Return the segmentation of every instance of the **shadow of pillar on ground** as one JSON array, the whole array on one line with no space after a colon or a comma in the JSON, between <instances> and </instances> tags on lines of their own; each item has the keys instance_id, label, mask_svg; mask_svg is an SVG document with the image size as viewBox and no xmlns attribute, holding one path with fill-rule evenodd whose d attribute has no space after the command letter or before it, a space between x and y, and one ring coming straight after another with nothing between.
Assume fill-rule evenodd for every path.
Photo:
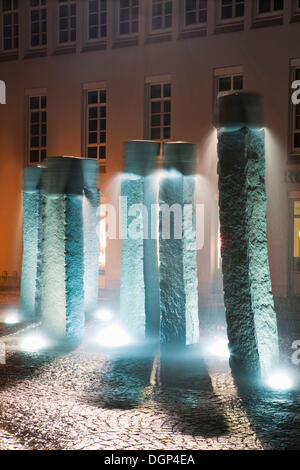
<instances>
[{"instance_id":1,"label":"shadow of pillar on ground","mask_svg":"<svg viewBox=\"0 0 300 470\"><path fill-rule=\"evenodd\" d=\"M202 436L206 438L220 436L228 433L229 431L226 419L224 415L221 399L215 395L208 370L207 366L196 347L191 346L183 348L176 354L169 354L162 351L157 372L157 386L155 394L155 399L164 410L168 413L170 421L176 430L184 434L198 436Z\"/></svg>"}]
</instances>

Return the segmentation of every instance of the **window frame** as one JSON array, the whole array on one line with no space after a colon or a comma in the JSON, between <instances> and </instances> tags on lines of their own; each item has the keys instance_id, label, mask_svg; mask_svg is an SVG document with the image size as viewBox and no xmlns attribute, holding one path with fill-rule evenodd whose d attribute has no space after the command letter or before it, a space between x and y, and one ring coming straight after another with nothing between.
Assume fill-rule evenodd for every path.
<instances>
[{"instance_id":1,"label":"window frame","mask_svg":"<svg viewBox=\"0 0 300 470\"><path fill-rule=\"evenodd\" d=\"M45 49L47 48L48 34L48 26L47 22L48 12L48 5L47 0L45 0L47 4L43 5L39 4L39 6L32 7L31 4L31 0L29 0L29 40L28 49L32 51L36 50ZM44 44L41 43L37 45L33 46L32 43L32 21L31 16L32 10L39 10L40 14L43 9L47 10L46 11L46 20L45 18L46 26L46 43ZM42 37L43 33L41 30L38 34L39 38L42 42ZM38 22L40 27L42 23L42 19L40 18ZM38 0L40 4L42 0Z\"/></svg>"},{"instance_id":2,"label":"window frame","mask_svg":"<svg viewBox=\"0 0 300 470\"><path fill-rule=\"evenodd\" d=\"M77 28L78 18L78 4L77 0L68 0L60 1L62 0L57 0L56 16L57 34L57 44L58 48L63 48L73 46L75 46L78 38L78 32ZM69 40L65 42L60 42L60 35L61 31L60 26L60 6L67 5L68 5L69 9L68 10L68 20L70 23L71 17L71 10L70 8L72 4L74 4L76 8L75 25L75 32L76 36L75 40L71 41ZM69 24L67 31L68 31L68 38L70 37L72 28L71 28Z\"/></svg>"},{"instance_id":3,"label":"window frame","mask_svg":"<svg viewBox=\"0 0 300 470\"><path fill-rule=\"evenodd\" d=\"M98 161L99 164L105 166L107 162L108 158L108 102L109 92L107 82L103 81L101 82L95 82L83 84L82 91L83 102L82 125L82 153L84 157L93 160ZM106 101L105 105L106 111L106 115L105 119L106 123L106 130L105 128L106 138L105 145L101 145L98 141L100 133L100 129L97 129L97 145L90 145L88 141L89 139L89 115L88 92L96 92L106 91ZM97 158L88 158L88 150L89 146L97 148ZM100 152L98 149L101 147L105 147L105 158L100 158ZM100 109L102 103L97 103L97 108ZM101 118L97 115L97 122Z\"/></svg>"},{"instance_id":4,"label":"window frame","mask_svg":"<svg viewBox=\"0 0 300 470\"><path fill-rule=\"evenodd\" d=\"M294 17L295 15L297 18L300 14L300 0L294 0L293 3L292 13Z\"/></svg>"},{"instance_id":5,"label":"window frame","mask_svg":"<svg viewBox=\"0 0 300 470\"><path fill-rule=\"evenodd\" d=\"M232 67L218 68L214 70L213 83L213 112L214 120L216 120L217 112L217 104L219 97L224 96L236 92L240 92L245 90L245 79L244 70L243 66L234 66ZM220 78L228 78L229 76L231 79L231 89L226 91L220 92L218 86ZM233 87L233 81L236 76L243 76L243 88L239 90L235 90Z\"/></svg>"},{"instance_id":6,"label":"window frame","mask_svg":"<svg viewBox=\"0 0 300 470\"><path fill-rule=\"evenodd\" d=\"M14 54L18 53L20 44L20 0L16 0L18 1L18 7L14 9L14 0L11 0L11 4L12 8L9 10L3 10L3 0L1 0L0 5L0 29L1 33L0 44L0 53L4 55ZM13 35L11 37L12 41L15 41L15 37L16 39L17 37L18 47L14 47L7 49L4 48L4 15L9 13L8 12L12 15L18 14L18 34L17 36Z\"/></svg>"},{"instance_id":7,"label":"window frame","mask_svg":"<svg viewBox=\"0 0 300 470\"><path fill-rule=\"evenodd\" d=\"M95 44L104 43L107 41L108 33L108 12L109 6L108 4L109 0L106 0L106 35L104 36L99 37L99 35L95 38L91 38L89 37L90 27L90 13L89 9L91 0L87 0L85 5L84 6L86 9L86 19L85 23L86 29L85 40L86 44L90 45ZM97 14L101 16L102 12L101 7L101 0L95 0L93 1L97 1L98 7ZM101 29L101 24L98 19L98 23L97 26L98 30ZM99 7L100 5L100 9L99 11Z\"/></svg>"},{"instance_id":8,"label":"window frame","mask_svg":"<svg viewBox=\"0 0 300 470\"><path fill-rule=\"evenodd\" d=\"M194 30L205 29L207 28L208 20L208 16L207 18L208 12L208 1L210 0L206 0L206 22L200 22L198 21L199 17L199 10L200 12L199 5L199 0L196 0L196 16L197 20L196 23L188 25L186 23L186 1L188 0L181 0L181 4L182 26L183 31L189 31Z\"/></svg>"},{"instance_id":9,"label":"window frame","mask_svg":"<svg viewBox=\"0 0 300 470\"><path fill-rule=\"evenodd\" d=\"M284 0L283 1L283 8L280 10L274 10L274 1L276 0L270 0L271 2L271 8L269 12L260 13L259 10L259 1L261 0L256 0L255 13L255 17L256 19L274 17L279 17L283 16L284 9L285 7Z\"/></svg>"},{"instance_id":10,"label":"window frame","mask_svg":"<svg viewBox=\"0 0 300 470\"><path fill-rule=\"evenodd\" d=\"M218 23L219 25L237 23L243 23L245 18L245 0L243 0L244 10L244 12L243 16L235 16L235 13L231 18L227 18L223 19L222 16L222 0L218 0L217 11L217 17ZM242 0L232 0L234 11L235 9L236 3L242 3Z\"/></svg>"},{"instance_id":11,"label":"window frame","mask_svg":"<svg viewBox=\"0 0 300 470\"><path fill-rule=\"evenodd\" d=\"M127 0L130 2L129 9L129 13L130 17L129 18L130 32L128 33L122 33L120 32L121 20L121 0L118 0L116 5L115 6L117 9L117 27L116 29L117 33L117 37L119 40L138 37L138 36L140 32L140 21L141 5L140 0L136 0L138 1L138 15L137 20L138 28L137 32L132 32L132 21L134 21L132 18L132 8L134 8L135 7L131 4L133 0Z\"/></svg>"},{"instance_id":12,"label":"window frame","mask_svg":"<svg viewBox=\"0 0 300 470\"><path fill-rule=\"evenodd\" d=\"M174 0L158 0L158 1L162 2L163 12L162 16L161 14L163 26L161 28L153 29L153 1L155 1L156 0L151 0L150 8L149 21L149 33L152 35L157 35L171 32L174 24ZM170 2L172 7L171 13L170 15L166 15L164 12L165 6L167 2ZM165 24L165 18L166 16L171 16L171 26L166 27Z\"/></svg>"},{"instance_id":13,"label":"window frame","mask_svg":"<svg viewBox=\"0 0 300 470\"><path fill-rule=\"evenodd\" d=\"M158 76L156 77L147 77L145 83L145 116L144 131L145 139L161 143L172 141L173 135L173 122L172 118L173 112L173 100L172 96L173 92L173 84L171 76ZM170 127L170 136L167 138L153 139L151 134L152 128L152 101L160 101L158 102L170 101L171 103L170 113L165 114L170 114L170 126L165 126L160 123L160 133L162 133L165 127ZM161 85L162 87L165 85L171 85L171 97L160 97L159 99L155 99L151 98L151 87L156 85ZM160 111L160 116L164 116L164 112Z\"/></svg>"},{"instance_id":14,"label":"window frame","mask_svg":"<svg viewBox=\"0 0 300 470\"><path fill-rule=\"evenodd\" d=\"M26 164L29 166L37 166L42 164L44 160L41 159L41 151L45 149L46 153L45 159L47 156L48 132L48 98L46 89L32 89L30 90L25 90L25 106L26 110L25 129L25 133L26 137L25 141L26 149L25 156L26 154ZM46 146L39 145L38 147L31 147L31 114L32 110L30 107L30 99L35 97L39 97L41 101L41 97L46 97L46 105L45 109L40 106L36 112L46 112ZM39 152L39 162L32 162L30 159L30 153L33 148ZM39 131L39 138L41 138L43 134ZM39 124L40 127L43 123L41 120Z\"/></svg>"}]
</instances>

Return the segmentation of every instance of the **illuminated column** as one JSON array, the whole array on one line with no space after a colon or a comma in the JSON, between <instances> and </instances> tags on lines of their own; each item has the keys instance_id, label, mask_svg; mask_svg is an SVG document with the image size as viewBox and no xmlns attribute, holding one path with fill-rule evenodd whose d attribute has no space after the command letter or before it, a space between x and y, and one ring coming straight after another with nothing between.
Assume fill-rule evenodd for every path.
<instances>
[{"instance_id":1,"label":"illuminated column","mask_svg":"<svg viewBox=\"0 0 300 470\"><path fill-rule=\"evenodd\" d=\"M42 264L42 297L41 301L42 325L46 333L59 343L69 345L76 344L82 339L84 331L84 253L83 230L83 219L82 215L85 160L69 157L52 157L47 159L47 167L44 172L43 189L45 196L43 215Z\"/></svg>"},{"instance_id":2,"label":"illuminated column","mask_svg":"<svg viewBox=\"0 0 300 470\"><path fill-rule=\"evenodd\" d=\"M164 147L164 175L160 182L159 200L160 204L160 240L159 244L160 274L160 326L161 344L169 348L175 348L199 342L198 295L198 285L196 253L196 234L194 193L195 185L194 173L196 152L194 144L184 143L166 143Z\"/></svg>"},{"instance_id":3,"label":"illuminated column","mask_svg":"<svg viewBox=\"0 0 300 470\"><path fill-rule=\"evenodd\" d=\"M218 135L219 179L219 195L224 293L232 367L238 373L260 373L264 375L277 365L278 358L278 338L276 317L273 300L268 258L266 216L265 163L265 134L262 126L260 97L256 94L243 93L226 96L219 100Z\"/></svg>"},{"instance_id":4,"label":"illuminated column","mask_svg":"<svg viewBox=\"0 0 300 470\"><path fill-rule=\"evenodd\" d=\"M40 187L42 168L36 167L26 167L23 172L23 246L22 267L21 284L20 303L19 308L22 315L26 319L35 320L39 314L40 292L40 276L41 244L41 207L42 201Z\"/></svg>"},{"instance_id":5,"label":"illuminated column","mask_svg":"<svg viewBox=\"0 0 300 470\"><path fill-rule=\"evenodd\" d=\"M98 161L90 160L84 160L84 189L83 210L84 251L84 284L85 306L85 312L88 313L96 309L98 301L99 255L99 219L100 191L97 189L98 181L99 166Z\"/></svg>"},{"instance_id":6,"label":"illuminated column","mask_svg":"<svg viewBox=\"0 0 300 470\"><path fill-rule=\"evenodd\" d=\"M124 326L135 338L140 339L147 337L154 337L158 335L159 321L159 297L158 276L157 239L151 239L151 233L156 236L156 212L151 223L151 205L155 205L152 210L157 209L157 200L155 176L153 172L156 166L156 158L159 153L159 144L148 141L134 141L125 143L124 166L124 172L121 189L122 201L122 254L120 300L120 310L121 320Z\"/></svg>"}]
</instances>

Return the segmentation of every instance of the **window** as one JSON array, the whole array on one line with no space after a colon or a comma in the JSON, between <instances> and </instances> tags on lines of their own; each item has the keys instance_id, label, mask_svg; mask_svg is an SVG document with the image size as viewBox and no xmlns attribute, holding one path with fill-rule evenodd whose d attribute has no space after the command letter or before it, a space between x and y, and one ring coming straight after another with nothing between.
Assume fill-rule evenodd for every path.
<instances>
[{"instance_id":1,"label":"window","mask_svg":"<svg viewBox=\"0 0 300 470\"><path fill-rule=\"evenodd\" d=\"M277 12L282 12L282 11L284 7L284 0L258 0L258 15L266 15L273 14Z\"/></svg>"},{"instance_id":2,"label":"window","mask_svg":"<svg viewBox=\"0 0 300 470\"><path fill-rule=\"evenodd\" d=\"M184 0L184 21L185 27L193 26L198 25L205 24L207 21L207 0Z\"/></svg>"},{"instance_id":3,"label":"window","mask_svg":"<svg viewBox=\"0 0 300 470\"><path fill-rule=\"evenodd\" d=\"M47 15L46 0L30 0L30 13L31 35L31 47L38 47L45 46L47 42Z\"/></svg>"},{"instance_id":4,"label":"window","mask_svg":"<svg viewBox=\"0 0 300 470\"><path fill-rule=\"evenodd\" d=\"M171 28L172 26L172 1L166 0L152 0L152 31Z\"/></svg>"},{"instance_id":5,"label":"window","mask_svg":"<svg viewBox=\"0 0 300 470\"><path fill-rule=\"evenodd\" d=\"M139 23L139 0L119 0L119 35L134 34L138 33Z\"/></svg>"},{"instance_id":6,"label":"window","mask_svg":"<svg viewBox=\"0 0 300 470\"><path fill-rule=\"evenodd\" d=\"M232 93L242 91L244 88L243 67L239 66L236 66L228 68L223 68L215 69L214 74L215 75L214 82L214 119L218 118L217 117L217 112L218 98L226 95Z\"/></svg>"},{"instance_id":7,"label":"window","mask_svg":"<svg viewBox=\"0 0 300 470\"><path fill-rule=\"evenodd\" d=\"M72 43L76 41L76 2L73 0L59 0L59 43L62 44L68 43Z\"/></svg>"},{"instance_id":8,"label":"window","mask_svg":"<svg viewBox=\"0 0 300 470\"><path fill-rule=\"evenodd\" d=\"M2 0L2 49L5 51L9 51L18 49L19 37L19 21L18 4L18 0Z\"/></svg>"},{"instance_id":9,"label":"window","mask_svg":"<svg viewBox=\"0 0 300 470\"><path fill-rule=\"evenodd\" d=\"M46 95L38 95L34 96L28 96L28 158L30 164L36 164L40 163L44 161L46 157L47 137L47 99Z\"/></svg>"},{"instance_id":10,"label":"window","mask_svg":"<svg viewBox=\"0 0 300 470\"><path fill-rule=\"evenodd\" d=\"M171 139L171 84L168 82L163 82L161 83L149 83L147 87L149 99L148 124L147 134L151 140L156 140L161 141Z\"/></svg>"},{"instance_id":11,"label":"window","mask_svg":"<svg viewBox=\"0 0 300 470\"><path fill-rule=\"evenodd\" d=\"M107 37L107 0L89 0L88 5L88 40L98 40Z\"/></svg>"},{"instance_id":12,"label":"window","mask_svg":"<svg viewBox=\"0 0 300 470\"><path fill-rule=\"evenodd\" d=\"M85 136L86 134L85 140L86 142L85 147L85 153L88 158L103 160L106 158L107 128L107 92L105 88L96 89L86 90L86 117L85 130L86 128Z\"/></svg>"},{"instance_id":13,"label":"window","mask_svg":"<svg viewBox=\"0 0 300 470\"><path fill-rule=\"evenodd\" d=\"M221 76L217 77L217 98L235 91L239 91L243 90L243 75L237 74L238 75L233 74L231 75L225 76Z\"/></svg>"},{"instance_id":14,"label":"window","mask_svg":"<svg viewBox=\"0 0 300 470\"><path fill-rule=\"evenodd\" d=\"M221 11L220 18L222 21L227 20L238 18L240 18L244 16L244 0L221 0L221 5L220 3Z\"/></svg>"},{"instance_id":15,"label":"window","mask_svg":"<svg viewBox=\"0 0 300 470\"><path fill-rule=\"evenodd\" d=\"M300 152L300 104L296 105L292 105L292 150L295 152ZM298 67L293 70L293 81L296 80L300 80L300 66L298 69Z\"/></svg>"}]
</instances>

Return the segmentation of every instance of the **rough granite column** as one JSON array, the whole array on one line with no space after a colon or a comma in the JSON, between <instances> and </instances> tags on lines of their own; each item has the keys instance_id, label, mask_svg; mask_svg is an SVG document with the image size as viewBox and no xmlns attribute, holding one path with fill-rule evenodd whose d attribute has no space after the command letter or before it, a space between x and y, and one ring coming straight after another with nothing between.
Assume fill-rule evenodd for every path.
<instances>
[{"instance_id":1,"label":"rough granite column","mask_svg":"<svg viewBox=\"0 0 300 470\"><path fill-rule=\"evenodd\" d=\"M97 308L98 301L99 259L99 243L98 228L99 220L100 192L97 188L98 182L99 166L98 161L90 160L84 160L84 188L83 211L84 250L84 283L85 305L85 312L89 313L93 311Z\"/></svg>"},{"instance_id":2,"label":"rough granite column","mask_svg":"<svg viewBox=\"0 0 300 470\"><path fill-rule=\"evenodd\" d=\"M156 233L156 227L151 226L151 204L157 205L156 178L154 171L156 167L156 158L159 153L159 143L147 141L133 141L125 143L124 154L124 172L121 189L122 201L122 254L120 300L120 312L122 324L136 339L142 339L146 336L150 338L157 337L159 329L159 297L158 274L157 239L151 239L151 232ZM132 229L138 226L141 232L139 237L132 238ZM134 204L137 210L132 212ZM147 212L143 212L143 208L147 208ZM157 221L154 217L154 226ZM142 237L145 232L146 238Z\"/></svg>"},{"instance_id":3,"label":"rough granite column","mask_svg":"<svg viewBox=\"0 0 300 470\"><path fill-rule=\"evenodd\" d=\"M169 348L175 348L199 342L198 295L198 283L196 253L196 232L194 195L195 183L194 175L196 150L193 144L179 142L181 143L168 143L164 145L164 175L160 182L159 200L160 204L160 241L159 245L160 273L160 309L161 313L160 330L161 344ZM164 227L167 222L167 217L163 214L170 210L170 238Z\"/></svg>"},{"instance_id":4,"label":"rough granite column","mask_svg":"<svg viewBox=\"0 0 300 470\"><path fill-rule=\"evenodd\" d=\"M229 344L231 352L231 365L236 372L266 375L278 364L278 338L276 317L273 300L268 257L266 217L265 162L265 135L262 125L260 96L255 94L242 93L227 96L220 99L219 103L218 142L219 172L219 196L222 250L222 260L224 287L224 297L228 329Z\"/></svg>"},{"instance_id":5,"label":"rough granite column","mask_svg":"<svg viewBox=\"0 0 300 470\"><path fill-rule=\"evenodd\" d=\"M57 342L67 346L79 343L83 336L84 330L84 254L82 205L83 207L84 173L86 160L72 157L49 157L46 162L47 166L44 172L43 185L44 196L42 252L42 298L41 302L42 320L42 326L45 332Z\"/></svg>"},{"instance_id":6,"label":"rough granite column","mask_svg":"<svg viewBox=\"0 0 300 470\"><path fill-rule=\"evenodd\" d=\"M23 248L22 265L21 286L19 310L24 319L31 320L37 320L39 315L40 303L40 284L41 240L41 212L42 200L40 188L42 172L42 168L38 167L26 167L23 172Z\"/></svg>"}]
</instances>

